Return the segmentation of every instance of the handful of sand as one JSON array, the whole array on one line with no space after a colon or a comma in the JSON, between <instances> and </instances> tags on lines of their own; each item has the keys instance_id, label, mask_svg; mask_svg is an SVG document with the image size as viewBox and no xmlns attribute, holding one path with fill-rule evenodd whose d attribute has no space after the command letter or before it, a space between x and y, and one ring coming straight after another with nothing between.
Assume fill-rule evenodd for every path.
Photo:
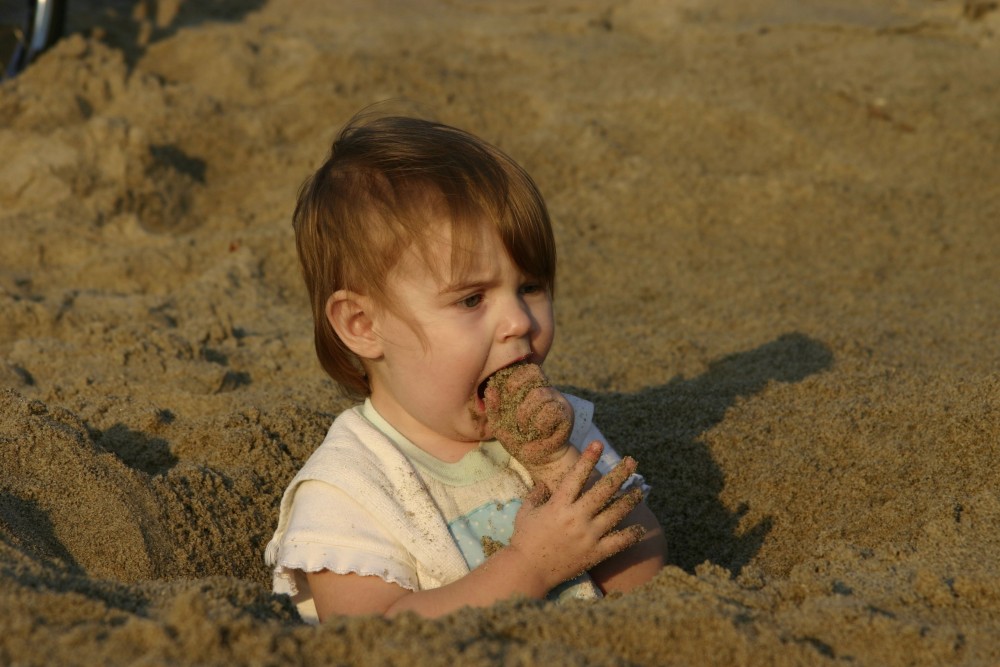
<instances>
[{"instance_id":1,"label":"handful of sand","mask_svg":"<svg viewBox=\"0 0 1000 667\"><path fill-rule=\"evenodd\" d=\"M524 464L545 463L550 455L564 446L572 429L573 421L572 409L558 391L554 390L538 364L522 363L502 369L493 375L487 383L485 398L487 419L495 436L509 453Z\"/></svg>"}]
</instances>

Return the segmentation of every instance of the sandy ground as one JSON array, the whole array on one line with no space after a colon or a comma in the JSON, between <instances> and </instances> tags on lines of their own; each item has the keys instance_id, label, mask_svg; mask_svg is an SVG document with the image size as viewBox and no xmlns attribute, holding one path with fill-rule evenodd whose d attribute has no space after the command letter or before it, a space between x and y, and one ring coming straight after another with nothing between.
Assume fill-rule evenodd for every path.
<instances>
[{"instance_id":1,"label":"sandy ground","mask_svg":"<svg viewBox=\"0 0 1000 667\"><path fill-rule=\"evenodd\" d=\"M1000 15L995 3L952 0L570 1L332 3L322 0L109 3L71 2L69 38L0 90L0 664L704 665L992 665L1000 663L1000 112ZM506 149L535 176L551 207L560 248L557 345L545 368L555 384L596 401L598 423L620 451L634 455L655 490L651 502L671 541L671 563L654 582L629 596L559 607L521 600L438 620L343 619L318 629L301 625L287 600L271 597L262 552L275 524L279 494L337 412L348 405L313 359L309 315L292 248L290 213L297 187L323 157L336 129L360 108L391 97L400 111L414 110L469 129Z\"/></svg>"}]
</instances>

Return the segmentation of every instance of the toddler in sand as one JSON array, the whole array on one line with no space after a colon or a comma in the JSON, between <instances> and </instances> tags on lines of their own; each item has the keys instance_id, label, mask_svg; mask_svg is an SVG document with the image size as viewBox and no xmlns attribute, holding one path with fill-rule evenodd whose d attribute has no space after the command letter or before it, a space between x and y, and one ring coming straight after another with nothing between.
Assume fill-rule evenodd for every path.
<instances>
[{"instance_id":1,"label":"toddler in sand","mask_svg":"<svg viewBox=\"0 0 1000 667\"><path fill-rule=\"evenodd\" d=\"M278 526L265 556L274 569L274 592L291 594L305 620L315 622L334 614L395 614L409 610L431 617L520 595L535 598L600 597L604 592L628 590L650 579L662 567L665 549L662 529L642 499L647 489L631 458L619 459L592 423L592 404L552 389L540 369L554 338L555 243L544 203L531 178L505 154L466 132L413 118L392 117L353 122L337 137L328 160L301 189L294 217L297 246L313 309L317 353L325 370L345 389L365 400L341 414L283 495Z\"/></svg>"}]
</instances>

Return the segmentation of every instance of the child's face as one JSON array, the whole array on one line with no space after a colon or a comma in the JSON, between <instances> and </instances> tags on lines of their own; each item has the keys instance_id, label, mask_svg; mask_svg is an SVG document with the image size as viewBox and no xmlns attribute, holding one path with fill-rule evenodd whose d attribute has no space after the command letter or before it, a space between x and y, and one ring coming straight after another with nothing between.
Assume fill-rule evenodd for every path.
<instances>
[{"instance_id":1,"label":"child's face","mask_svg":"<svg viewBox=\"0 0 1000 667\"><path fill-rule=\"evenodd\" d=\"M482 440L493 438L485 419L482 391L485 380L495 371L524 359L541 364L552 345L554 330L551 294L535 279L526 275L512 262L496 232L483 224L469 264L468 276L451 276L451 226L445 221L433 226L428 258L439 269L433 272L418 252L408 252L387 279L387 285L417 330L411 324L383 310L373 317L374 330L381 339L382 357L370 363L371 399L378 412L411 441L443 460L456 460Z\"/></svg>"}]
</instances>

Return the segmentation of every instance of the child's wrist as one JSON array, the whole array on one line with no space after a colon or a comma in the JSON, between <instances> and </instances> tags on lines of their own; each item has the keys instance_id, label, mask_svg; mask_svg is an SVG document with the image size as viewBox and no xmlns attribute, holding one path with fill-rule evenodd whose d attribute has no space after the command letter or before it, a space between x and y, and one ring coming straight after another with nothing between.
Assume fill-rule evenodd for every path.
<instances>
[{"instance_id":1,"label":"child's wrist","mask_svg":"<svg viewBox=\"0 0 1000 667\"><path fill-rule=\"evenodd\" d=\"M486 561L485 566L498 566L502 560L506 560L506 566L511 576L510 581L516 581L521 594L538 599L544 598L550 590L561 582L549 582L545 568L539 566L539 559L533 558L516 544L513 541Z\"/></svg>"},{"instance_id":2,"label":"child's wrist","mask_svg":"<svg viewBox=\"0 0 1000 667\"><path fill-rule=\"evenodd\" d=\"M575 464L580 457L579 451L573 446L567 443L564 447L554 452L543 462L537 462L529 464L524 464L535 483L544 483L551 489L555 488L565 475Z\"/></svg>"}]
</instances>

